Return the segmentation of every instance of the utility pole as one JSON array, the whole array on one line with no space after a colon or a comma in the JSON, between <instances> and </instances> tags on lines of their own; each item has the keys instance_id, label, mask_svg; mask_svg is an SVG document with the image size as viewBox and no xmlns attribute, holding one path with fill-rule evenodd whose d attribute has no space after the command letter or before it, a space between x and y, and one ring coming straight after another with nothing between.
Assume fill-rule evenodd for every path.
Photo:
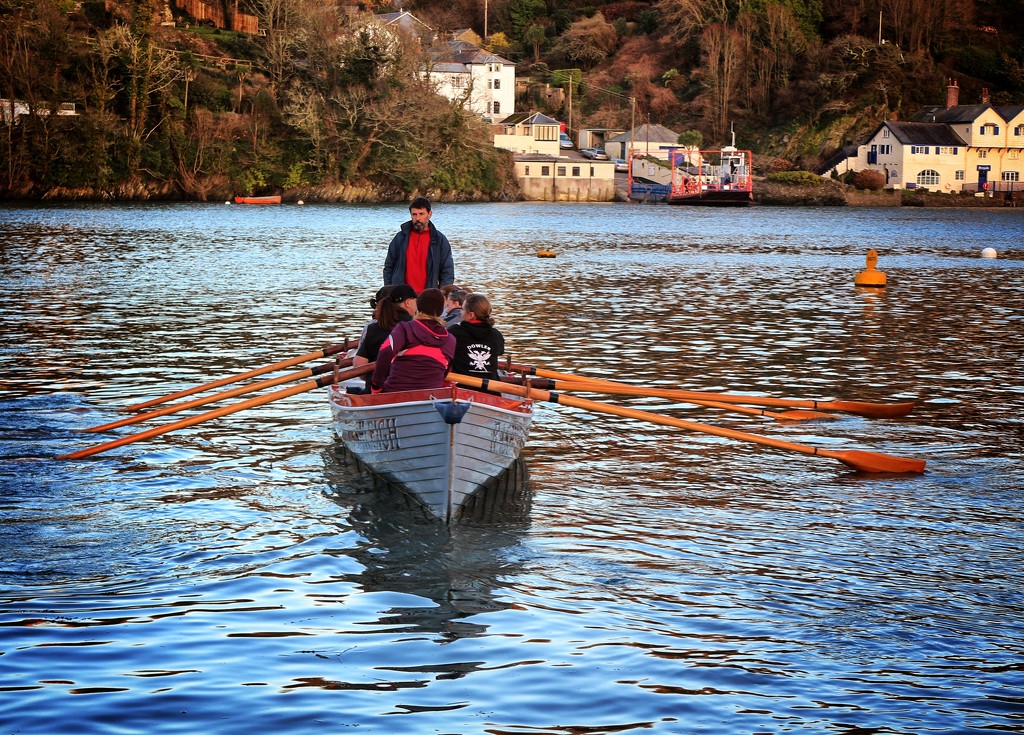
<instances>
[{"instance_id":1,"label":"utility pole","mask_svg":"<svg viewBox=\"0 0 1024 735\"><path fill-rule=\"evenodd\" d=\"M627 156L627 160L631 160L634 147L635 129L636 107L636 97L630 96L631 115L630 136L630 146L629 155Z\"/></svg>"},{"instance_id":2,"label":"utility pole","mask_svg":"<svg viewBox=\"0 0 1024 735\"><path fill-rule=\"evenodd\" d=\"M484 0L484 40L486 44L488 36L488 0Z\"/></svg>"}]
</instances>

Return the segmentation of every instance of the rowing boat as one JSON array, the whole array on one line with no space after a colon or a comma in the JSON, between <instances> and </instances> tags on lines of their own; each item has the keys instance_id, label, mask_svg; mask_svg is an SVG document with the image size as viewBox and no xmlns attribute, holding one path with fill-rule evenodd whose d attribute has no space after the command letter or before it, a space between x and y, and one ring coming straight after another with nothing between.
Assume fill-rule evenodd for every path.
<instances>
[{"instance_id":1,"label":"rowing boat","mask_svg":"<svg viewBox=\"0 0 1024 735\"><path fill-rule=\"evenodd\" d=\"M533 415L533 401L501 396L454 386L450 387L368 395L347 393L342 385L329 387L328 394L336 433L343 446L369 470L413 496L433 515L447 523L458 518L462 509L479 489L501 475L518 457L525 443Z\"/></svg>"},{"instance_id":2,"label":"rowing boat","mask_svg":"<svg viewBox=\"0 0 1024 735\"><path fill-rule=\"evenodd\" d=\"M280 204L282 200L281 195L267 195L265 196L235 196L234 200L236 204Z\"/></svg>"}]
</instances>

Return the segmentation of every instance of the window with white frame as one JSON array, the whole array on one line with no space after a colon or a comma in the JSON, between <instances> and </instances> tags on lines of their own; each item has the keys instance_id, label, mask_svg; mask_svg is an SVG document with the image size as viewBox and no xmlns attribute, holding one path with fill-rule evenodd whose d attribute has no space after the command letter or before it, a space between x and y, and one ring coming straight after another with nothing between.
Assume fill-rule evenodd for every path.
<instances>
[{"instance_id":1,"label":"window with white frame","mask_svg":"<svg viewBox=\"0 0 1024 735\"><path fill-rule=\"evenodd\" d=\"M929 146L911 146L911 154L929 154L930 150Z\"/></svg>"},{"instance_id":2,"label":"window with white frame","mask_svg":"<svg viewBox=\"0 0 1024 735\"><path fill-rule=\"evenodd\" d=\"M965 171L963 170L957 170L955 173L955 180L960 181L964 181L965 179Z\"/></svg>"},{"instance_id":3,"label":"window with white frame","mask_svg":"<svg viewBox=\"0 0 1024 735\"><path fill-rule=\"evenodd\" d=\"M977 154L979 159L986 159L988 154L988 151L984 149L978 149Z\"/></svg>"},{"instance_id":4,"label":"window with white frame","mask_svg":"<svg viewBox=\"0 0 1024 735\"><path fill-rule=\"evenodd\" d=\"M938 172L930 169L926 169L917 174L917 184L920 186L937 186L940 182L940 176Z\"/></svg>"},{"instance_id":5,"label":"window with white frame","mask_svg":"<svg viewBox=\"0 0 1024 735\"><path fill-rule=\"evenodd\" d=\"M1020 136L1024 135L1024 125L1019 125L1021 126L1016 126L1014 129L1014 135L1016 136Z\"/></svg>"},{"instance_id":6,"label":"window with white frame","mask_svg":"<svg viewBox=\"0 0 1024 735\"><path fill-rule=\"evenodd\" d=\"M494 79L493 82L493 89L500 89L500 79Z\"/></svg>"},{"instance_id":7,"label":"window with white frame","mask_svg":"<svg viewBox=\"0 0 1024 735\"><path fill-rule=\"evenodd\" d=\"M492 112L496 114L501 112L500 111L500 102L496 101L495 100L492 104Z\"/></svg>"},{"instance_id":8,"label":"window with white frame","mask_svg":"<svg viewBox=\"0 0 1024 735\"><path fill-rule=\"evenodd\" d=\"M980 135L999 135L999 128L996 124L992 123L987 123L982 125L980 131Z\"/></svg>"},{"instance_id":9,"label":"window with white frame","mask_svg":"<svg viewBox=\"0 0 1024 735\"><path fill-rule=\"evenodd\" d=\"M557 175L563 178L566 174L566 167L563 165L561 165L557 167Z\"/></svg>"},{"instance_id":10,"label":"window with white frame","mask_svg":"<svg viewBox=\"0 0 1024 735\"><path fill-rule=\"evenodd\" d=\"M958 155L958 147L945 146L940 148L939 153L943 155Z\"/></svg>"},{"instance_id":11,"label":"window with white frame","mask_svg":"<svg viewBox=\"0 0 1024 735\"><path fill-rule=\"evenodd\" d=\"M883 128L882 133L882 137L885 138L889 138L890 136L890 130L887 128Z\"/></svg>"},{"instance_id":12,"label":"window with white frame","mask_svg":"<svg viewBox=\"0 0 1024 735\"><path fill-rule=\"evenodd\" d=\"M1003 171L1001 176L1002 181L1011 182L1015 182L1020 181L1020 172L1011 170L1009 171Z\"/></svg>"},{"instance_id":13,"label":"window with white frame","mask_svg":"<svg viewBox=\"0 0 1024 735\"><path fill-rule=\"evenodd\" d=\"M878 153L882 155L888 155L892 153L892 144L883 144L878 146Z\"/></svg>"},{"instance_id":14,"label":"window with white frame","mask_svg":"<svg viewBox=\"0 0 1024 735\"><path fill-rule=\"evenodd\" d=\"M1008 158L1011 160L1018 160L1020 151L1015 149L1008 151Z\"/></svg>"}]
</instances>

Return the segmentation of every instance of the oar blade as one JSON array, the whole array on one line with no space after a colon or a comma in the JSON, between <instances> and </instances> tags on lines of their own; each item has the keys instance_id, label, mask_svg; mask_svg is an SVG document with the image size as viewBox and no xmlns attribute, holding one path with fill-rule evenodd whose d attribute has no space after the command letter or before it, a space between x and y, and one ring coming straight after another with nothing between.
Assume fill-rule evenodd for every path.
<instances>
[{"instance_id":1,"label":"oar blade","mask_svg":"<svg viewBox=\"0 0 1024 735\"><path fill-rule=\"evenodd\" d=\"M913 473L924 473L926 462L920 459L900 457L861 450L847 450L827 453L819 452L821 454L827 454L858 471L868 473L894 473L898 474Z\"/></svg>"}]
</instances>

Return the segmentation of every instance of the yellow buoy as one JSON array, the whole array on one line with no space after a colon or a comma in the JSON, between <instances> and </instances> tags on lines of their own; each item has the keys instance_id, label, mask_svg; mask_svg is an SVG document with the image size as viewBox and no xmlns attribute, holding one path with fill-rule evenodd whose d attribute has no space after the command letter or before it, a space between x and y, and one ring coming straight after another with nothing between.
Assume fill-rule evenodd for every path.
<instances>
[{"instance_id":1,"label":"yellow buoy","mask_svg":"<svg viewBox=\"0 0 1024 735\"><path fill-rule=\"evenodd\" d=\"M870 249L867 254L866 259L866 269L858 272L855 278L855 285L863 287L877 287L881 288L886 286L886 274L876 269L878 255L876 250Z\"/></svg>"},{"instance_id":2,"label":"yellow buoy","mask_svg":"<svg viewBox=\"0 0 1024 735\"><path fill-rule=\"evenodd\" d=\"M541 250L537 252L537 257L550 258L556 257L556 253L552 251L548 250Z\"/></svg>"}]
</instances>

